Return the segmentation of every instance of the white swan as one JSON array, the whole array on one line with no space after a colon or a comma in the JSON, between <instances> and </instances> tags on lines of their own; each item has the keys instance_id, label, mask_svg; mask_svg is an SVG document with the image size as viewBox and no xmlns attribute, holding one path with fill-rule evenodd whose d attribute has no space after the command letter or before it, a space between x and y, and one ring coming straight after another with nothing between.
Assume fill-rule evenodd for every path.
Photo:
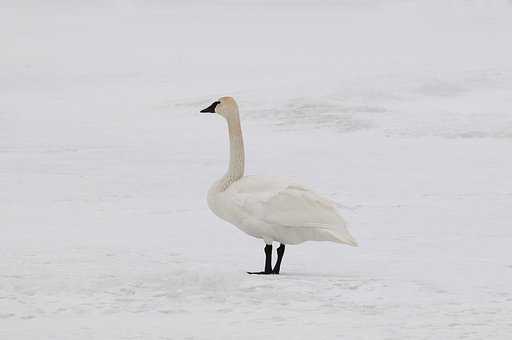
<instances>
[{"instance_id":1,"label":"white swan","mask_svg":"<svg viewBox=\"0 0 512 340\"><path fill-rule=\"evenodd\" d=\"M237 102L232 97L222 97L200 112L204 113L216 113L224 117L228 123L230 146L230 158L228 172L210 188L207 199L209 207L218 217L229 222L251 236L262 239L266 242L265 251L266 257L265 270L261 272L248 272L252 274L279 274L282 259L284 254L285 244L298 244L308 240L323 241L331 241L356 246L358 245L346 228L344 220L338 213L333 202L300 185L284 179L254 176L244 176L244 147ZM277 250L278 258L273 269L271 264L272 248L273 240L281 243Z\"/></svg>"}]
</instances>

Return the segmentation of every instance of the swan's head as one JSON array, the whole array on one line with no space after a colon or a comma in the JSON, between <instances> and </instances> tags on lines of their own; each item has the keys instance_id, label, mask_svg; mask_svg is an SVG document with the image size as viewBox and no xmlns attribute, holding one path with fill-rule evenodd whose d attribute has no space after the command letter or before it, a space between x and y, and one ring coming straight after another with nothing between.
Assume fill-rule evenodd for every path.
<instances>
[{"instance_id":1,"label":"swan's head","mask_svg":"<svg viewBox=\"0 0 512 340\"><path fill-rule=\"evenodd\" d=\"M200 111L202 113L216 113L222 116L227 119L238 115L238 106L234 98L230 97L221 97L216 101L206 108Z\"/></svg>"}]
</instances>

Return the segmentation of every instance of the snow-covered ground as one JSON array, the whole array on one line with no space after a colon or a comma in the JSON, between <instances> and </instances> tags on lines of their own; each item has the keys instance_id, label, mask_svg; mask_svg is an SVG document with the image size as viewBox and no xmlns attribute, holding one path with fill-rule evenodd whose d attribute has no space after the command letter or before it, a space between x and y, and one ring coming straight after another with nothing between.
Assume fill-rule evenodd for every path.
<instances>
[{"instance_id":1,"label":"snow-covered ground","mask_svg":"<svg viewBox=\"0 0 512 340\"><path fill-rule=\"evenodd\" d=\"M511 339L512 327L512 1L378 1L197 1L185 2L145 1L1 1L0 4L0 339L268 339ZM244 271L263 269L263 244L216 218L206 207L206 189L227 167L227 131L220 117L198 115L198 111L223 94L237 97L240 105L246 142L248 174L291 176L337 201L361 247L353 248L330 243L309 243L287 247L281 276L250 277Z\"/></svg>"}]
</instances>

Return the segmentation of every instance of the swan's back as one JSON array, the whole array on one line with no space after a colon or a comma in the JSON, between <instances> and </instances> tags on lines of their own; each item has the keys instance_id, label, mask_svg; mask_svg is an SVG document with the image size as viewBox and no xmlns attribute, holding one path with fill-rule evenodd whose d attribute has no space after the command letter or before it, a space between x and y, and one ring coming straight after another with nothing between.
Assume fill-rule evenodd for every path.
<instances>
[{"instance_id":1,"label":"swan's back","mask_svg":"<svg viewBox=\"0 0 512 340\"><path fill-rule=\"evenodd\" d=\"M246 230L262 233L259 237L288 244L297 244L309 240L338 242L356 246L357 244L346 228L346 223L337 211L333 202L302 186L288 180L279 178L252 176L243 177L230 185L223 195L229 210L228 214L236 216L236 221L231 222Z\"/></svg>"}]
</instances>

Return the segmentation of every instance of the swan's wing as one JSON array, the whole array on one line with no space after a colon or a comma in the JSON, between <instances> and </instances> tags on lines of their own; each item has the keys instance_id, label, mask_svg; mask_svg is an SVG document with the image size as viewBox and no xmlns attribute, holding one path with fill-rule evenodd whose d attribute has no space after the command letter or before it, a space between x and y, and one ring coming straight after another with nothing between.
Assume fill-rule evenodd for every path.
<instances>
[{"instance_id":1,"label":"swan's wing","mask_svg":"<svg viewBox=\"0 0 512 340\"><path fill-rule=\"evenodd\" d=\"M302 186L287 181L254 177L247 177L246 181L241 182L236 186L235 203L248 214L270 225L295 229L302 228L305 232L310 233L317 229L332 236L338 241L352 245L357 244L346 228L345 222L338 212L333 202Z\"/></svg>"}]
</instances>

